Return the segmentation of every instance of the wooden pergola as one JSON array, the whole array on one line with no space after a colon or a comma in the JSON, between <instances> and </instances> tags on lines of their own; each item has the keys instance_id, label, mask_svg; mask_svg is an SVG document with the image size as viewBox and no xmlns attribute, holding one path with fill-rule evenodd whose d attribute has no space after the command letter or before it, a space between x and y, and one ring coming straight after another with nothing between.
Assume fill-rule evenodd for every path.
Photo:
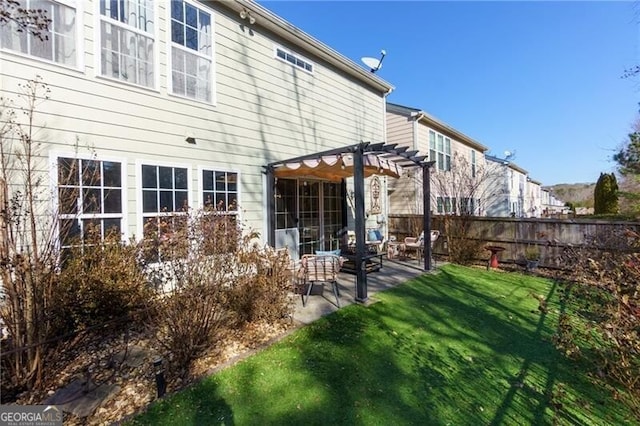
<instances>
[{"instance_id":1,"label":"wooden pergola","mask_svg":"<svg viewBox=\"0 0 640 426\"><path fill-rule=\"evenodd\" d=\"M356 301L364 302L368 299L367 288L367 273L364 258L366 254L365 193L365 171L372 173L365 165L365 159L373 155L378 159L380 164L392 164L401 169L420 167L423 172L423 225L425 240L424 271L431 270L431 246L429 241L431 217L430 196L430 167L436 162L427 160L427 156L419 154L418 150L411 150L407 147L396 144L362 142L357 144L270 163L265 167L267 179L268 223L268 244L275 247L275 179L279 170L283 170L288 165L313 160L320 160L324 157L351 155L353 161L351 167L347 169L343 164L336 162L335 168L329 167L316 170L313 176L330 180L353 176L354 180L355 231L356 241L354 261L356 274ZM384 173L383 169L380 165L379 172Z\"/></svg>"}]
</instances>

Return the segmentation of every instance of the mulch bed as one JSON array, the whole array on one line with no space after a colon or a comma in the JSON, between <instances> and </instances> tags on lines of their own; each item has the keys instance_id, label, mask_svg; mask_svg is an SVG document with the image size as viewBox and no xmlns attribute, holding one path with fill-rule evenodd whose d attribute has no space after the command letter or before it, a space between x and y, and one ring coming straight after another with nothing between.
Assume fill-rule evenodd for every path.
<instances>
[{"instance_id":1,"label":"mulch bed","mask_svg":"<svg viewBox=\"0 0 640 426\"><path fill-rule=\"evenodd\" d=\"M119 386L119 391L107 400L88 417L82 418L65 412L64 425L82 425L111 424L132 416L141 411L156 399L155 370L152 362L159 357L167 358L147 328L131 323L126 329L114 330L105 330L77 336L74 340L58 347L56 360L46 364L48 380L40 389L18 395L15 404L39 404L51 397L60 389L77 380L87 380L96 385L106 384ZM183 378L167 370L167 393L175 392L221 368L231 365L286 334L296 326L289 320L283 320L275 324L251 323L221 331L217 343L193 363L189 372ZM132 366L126 360L127 348L133 348L145 354L144 359Z\"/></svg>"}]
</instances>

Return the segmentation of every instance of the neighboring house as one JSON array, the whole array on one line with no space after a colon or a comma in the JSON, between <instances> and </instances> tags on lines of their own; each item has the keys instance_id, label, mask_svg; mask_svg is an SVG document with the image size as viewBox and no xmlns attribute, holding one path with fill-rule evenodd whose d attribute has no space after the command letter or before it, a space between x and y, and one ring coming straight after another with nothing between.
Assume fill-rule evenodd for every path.
<instances>
[{"instance_id":1,"label":"neighboring house","mask_svg":"<svg viewBox=\"0 0 640 426\"><path fill-rule=\"evenodd\" d=\"M527 212L528 204L526 203L527 195L527 171L523 169L513 162L505 159L501 159L490 155L485 155L488 167L492 168L498 177L494 182L495 190L491 192L495 195L486 203L486 215L494 217L531 217Z\"/></svg>"},{"instance_id":2,"label":"neighboring house","mask_svg":"<svg viewBox=\"0 0 640 426\"><path fill-rule=\"evenodd\" d=\"M386 97L393 87L372 73L252 1L203 2L187 0L161 1L141 0L123 1L24 0L25 6L46 8L53 18L47 42L17 31L9 24L0 27L0 87L4 98L17 98L20 84L39 75L50 88L50 99L38 105L35 124L41 151L36 169L51 177L52 194L73 193L77 198L69 205L54 205L59 221L70 229L71 235L79 235L90 220L103 230L118 229L125 240L133 236L141 238L148 223L155 224L159 218L184 215L185 206L197 208L210 204L259 231L263 239L268 233L264 165L275 161L367 141L384 142ZM335 247L336 231L344 226L347 205L341 184L303 176L277 180L276 229L292 229L300 253ZM457 133L435 126L438 132L454 139ZM81 170L91 170L93 179L84 179ZM483 153L484 147L474 143L469 146Z\"/></svg>"},{"instance_id":3,"label":"neighboring house","mask_svg":"<svg viewBox=\"0 0 640 426\"><path fill-rule=\"evenodd\" d=\"M541 193L543 214L542 215L543 217L547 217L564 214L568 214L570 212L568 207L565 206L565 202L555 197L555 195L548 190L543 188Z\"/></svg>"},{"instance_id":4,"label":"neighboring house","mask_svg":"<svg viewBox=\"0 0 640 426\"><path fill-rule=\"evenodd\" d=\"M429 160L435 162L431 169L431 211L436 214L454 213L463 209L474 214L481 214L481 206L484 202L481 198L482 190L466 192L454 184L450 187L441 183L455 181L449 177L456 175L472 182L476 179L481 167L485 163L484 154L489 148L427 113L419 109L391 103L387 103L387 142L405 146L423 153L428 153ZM389 210L395 214L418 213L423 212L422 189L422 176L420 171L412 171L396 180L389 180L387 189L389 194ZM460 166L465 170L454 170Z\"/></svg>"},{"instance_id":5,"label":"neighboring house","mask_svg":"<svg viewBox=\"0 0 640 426\"><path fill-rule=\"evenodd\" d=\"M526 193L525 200L525 210L527 217L534 217L536 218L541 217L543 209L542 204L542 196L541 194L542 190L541 186L541 182L527 177Z\"/></svg>"}]
</instances>

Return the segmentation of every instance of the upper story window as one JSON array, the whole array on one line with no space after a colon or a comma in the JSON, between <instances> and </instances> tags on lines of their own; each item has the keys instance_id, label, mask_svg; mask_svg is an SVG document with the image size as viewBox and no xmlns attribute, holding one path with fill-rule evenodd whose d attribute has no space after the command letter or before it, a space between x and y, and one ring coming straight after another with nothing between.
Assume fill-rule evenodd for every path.
<instances>
[{"instance_id":1,"label":"upper story window","mask_svg":"<svg viewBox=\"0 0 640 426\"><path fill-rule=\"evenodd\" d=\"M0 26L0 46L4 48L71 67L77 67L77 38L76 9L63 3L47 0L19 0L20 7L26 9L41 9L51 21L47 30L41 31L39 35L34 35L27 31L18 32L18 25L12 21Z\"/></svg>"},{"instance_id":2,"label":"upper story window","mask_svg":"<svg viewBox=\"0 0 640 426\"><path fill-rule=\"evenodd\" d=\"M451 139L429 129L429 147L430 145L429 159L436 162L439 170L447 171L451 171Z\"/></svg>"},{"instance_id":3,"label":"upper story window","mask_svg":"<svg viewBox=\"0 0 640 426\"><path fill-rule=\"evenodd\" d=\"M172 93L201 101L213 102L213 70L212 17L211 13L186 1L178 0L171 0L171 85Z\"/></svg>"},{"instance_id":4,"label":"upper story window","mask_svg":"<svg viewBox=\"0 0 640 426\"><path fill-rule=\"evenodd\" d=\"M289 63L310 73L313 72L314 66L311 62L307 60L280 47L276 47L276 56L280 59Z\"/></svg>"},{"instance_id":5,"label":"upper story window","mask_svg":"<svg viewBox=\"0 0 640 426\"><path fill-rule=\"evenodd\" d=\"M476 178L476 169L477 165L476 160L476 152L475 150L471 150L471 165L472 177Z\"/></svg>"},{"instance_id":6,"label":"upper story window","mask_svg":"<svg viewBox=\"0 0 640 426\"><path fill-rule=\"evenodd\" d=\"M155 37L155 21L153 0L100 0L100 45L101 75L113 78L146 87L155 87L154 61Z\"/></svg>"}]
</instances>

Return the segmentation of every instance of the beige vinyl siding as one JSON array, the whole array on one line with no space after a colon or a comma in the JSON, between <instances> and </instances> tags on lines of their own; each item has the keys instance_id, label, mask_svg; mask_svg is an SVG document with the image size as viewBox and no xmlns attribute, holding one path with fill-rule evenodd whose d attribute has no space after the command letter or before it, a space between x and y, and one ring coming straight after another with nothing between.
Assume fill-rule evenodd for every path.
<instances>
[{"instance_id":1,"label":"beige vinyl siding","mask_svg":"<svg viewBox=\"0 0 640 426\"><path fill-rule=\"evenodd\" d=\"M37 137L44 142L42 156L48 163L49 151L72 151L77 136L80 153L94 152L97 156L126 157L128 235L140 235L137 179L141 173L135 162L190 164L192 180L189 187L193 201L198 200L199 167L239 171L243 216L251 227L262 230L265 207L262 167L269 162L356 143L364 140L377 141L384 140L383 94L372 90L296 47L285 43L256 26L251 36L246 27L242 30L237 16L216 5L212 12L215 60L214 75L214 105L167 94L169 73L167 63L171 51L167 39L167 2L158 2L155 15L158 37L156 41L158 85L153 89L145 89L99 76L99 34L94 5L85 5L83 19L84 70L75 71L1 51L0 82L4 96L15 98L18 83L40 74L51 89L50 99L39 106L37 122L42 128ZM313 74L306 73L275 57L274 48L276 44L305 57L315 64ZM194 135L196 145L185 143L186 134Z\"/></svg>"},{"instance_id":2,"label":"beige vinyl siding","mask_svg":"<svg viewBox=\"0 0 640 426\"><path fill-rule=\"evenodd\" d=\"M417 126L417 143L416 147L421 153L425 155L429 155L429 128L418 121ZM429 158L430 162L436 159Z\"/></svg>"},{"instance_id":3,"label":"beige vinyl siding","mask_svg":"<svg viewBox=\"0 0 640 426\"><path fill-rule=\"evenodd\" d=\"M408 117L391 112L386 112L387 134L387 139L388 143L396 143L402 146L413 146L413 120Z\"/></svg>"},{"instance_id":4,"label":"beige vinyl siding","mask_svg":"<svg viewBox=\"0 0 640 426\"><path fill-rule=\"evenodd\" d=\"M416 181L404 175L398 179L388 178L388 188L391 189L389 196L389 211L393 214L413 214L417 213L416 206ZM405 146L414 147L414 120L410 117L393 112L387 111L386 115L387 129L387 139L388 143L396 143L400 146ZM414 169L414 174L417 170L418 169Z\"/></svg>"}]
</instances>

